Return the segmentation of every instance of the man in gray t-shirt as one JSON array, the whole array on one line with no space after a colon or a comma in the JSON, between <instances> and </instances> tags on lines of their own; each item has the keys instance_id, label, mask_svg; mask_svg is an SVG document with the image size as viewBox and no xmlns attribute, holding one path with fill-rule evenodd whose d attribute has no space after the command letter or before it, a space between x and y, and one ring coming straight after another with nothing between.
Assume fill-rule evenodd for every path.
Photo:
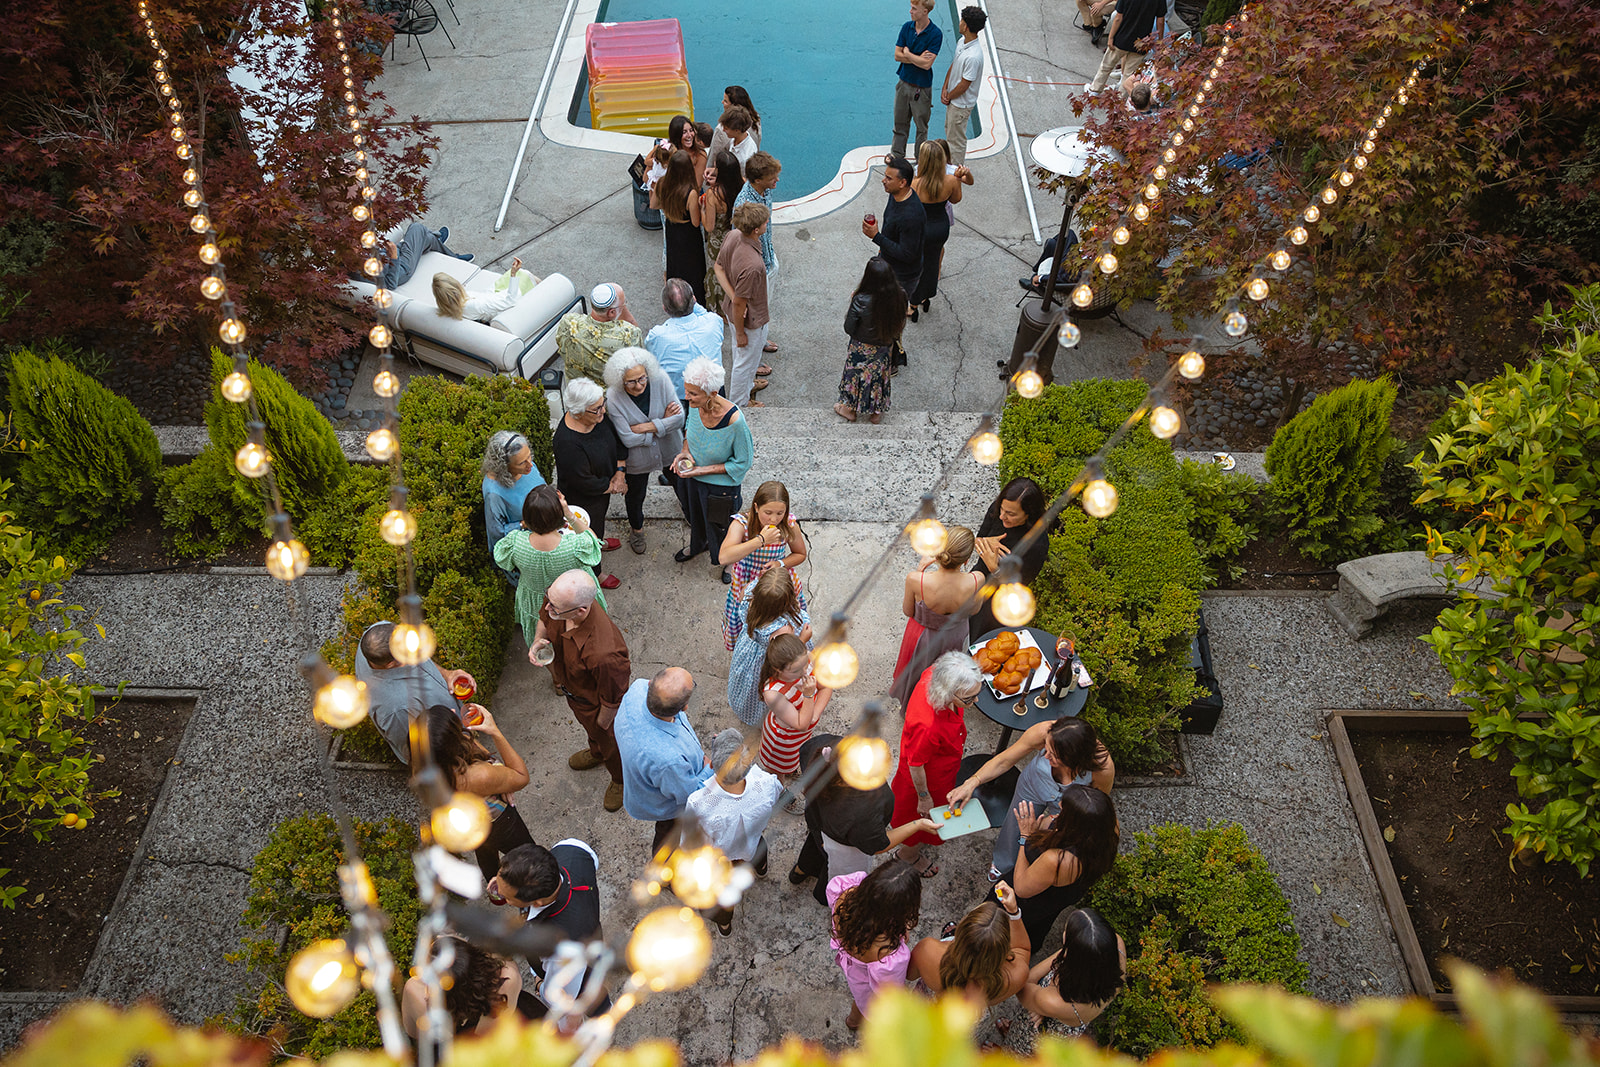
<instances>
[{"instance_id":1,"label":"man in gray t-shirt","mask_svg":"<svg viewBox=\"0 0 1600 1067\"><path fill-rule=\"evenodd\" d=\"M367 686L370 717L400 761L410 765L409 724L411 710L422 712L433 705L456 706L457 701L450 688L458 679L465 679L476 688L475 680L464 670L441 670L431 659L414 667L408 667L393 659L388 647L395 624L384 621L372 625L363 632L356 654L354 676Z\"/></svg>"},{"instance_id":2,"label":"man in gray t-shirt","mask_svg":"<svg viewBox=\"0 0 1600 1067\"><path fill-rule=\"evenodd\" d=\"M982 9L976 6L969 6L962 9L958 30L961 38L941 91L941 101L946 107L946 140L950 148L949 163L953 166L964 166L967 143L967 131L971 113L977 102L984 70L984 54L977 35L986 24L987 17Z\"/></svg>"}]
</instances>

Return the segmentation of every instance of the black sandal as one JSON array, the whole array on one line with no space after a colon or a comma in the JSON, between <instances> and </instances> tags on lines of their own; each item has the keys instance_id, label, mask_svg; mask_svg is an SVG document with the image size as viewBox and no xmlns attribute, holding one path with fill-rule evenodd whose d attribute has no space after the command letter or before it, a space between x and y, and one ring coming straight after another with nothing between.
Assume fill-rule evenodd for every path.
<instances>
[{"instance_id":1,"label":"black sandal","mask_svg":"<svg viewBox=\"0 0 1600 1067\"><path fill-rule=\"evenodd\" d=\"M676 562L683 563L688 561L698 555L698 552L692 552L687 548L681 548L673 557Z\"/></svg>"}]
</instances>

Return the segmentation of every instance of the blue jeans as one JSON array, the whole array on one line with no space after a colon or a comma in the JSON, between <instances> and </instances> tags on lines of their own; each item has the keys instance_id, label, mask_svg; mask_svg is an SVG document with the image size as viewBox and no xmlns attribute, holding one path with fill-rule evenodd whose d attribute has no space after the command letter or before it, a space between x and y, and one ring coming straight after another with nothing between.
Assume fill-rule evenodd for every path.
<instances>
[{"instance_id":1,"label":"blue jeans","mask_svg":"<svg viewBox=\"0 0 1600 1067\"><path fill-rule=\"evenodd\" d=\"M386 266L376 282L380 287L392 290L404 285L413 275L422 255L434 251L454 256L455 254L440 241L435 233L419 222L412 222L398 245L398 256Z\"/></svg>"}]
</instances>

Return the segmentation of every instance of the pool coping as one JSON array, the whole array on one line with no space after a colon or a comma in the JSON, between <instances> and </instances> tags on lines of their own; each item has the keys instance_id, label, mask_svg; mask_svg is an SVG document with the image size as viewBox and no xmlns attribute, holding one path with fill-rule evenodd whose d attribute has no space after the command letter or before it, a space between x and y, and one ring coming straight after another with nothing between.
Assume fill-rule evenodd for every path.
<instances>
[{"instance_id":1,"label":"pool coping","mask_svg":"<svg viewBox=\"0 0 1600 1067\"><path fill-rule=\"evenodd\" d=\"M585 71L585 31L595 19L604 0L574 0L573 16L564 40L558 39L553 47L560 51L537 121L541 132L547 140L568 147L586 149L627 156L641 155L653 146L652 137L578 127L568 120L568 111L581 74ZM772 223L791 224L817 218L844 207L867 187L872 168L888 150L888 144L855 147L846 152L834 177L826 186L794 200L780 201L773 208ZM984 31L985 71L975 110L982 116L983 133L968 144L967 159L984 158L1002 153L1010 142L1010 133L1002 113L994 69L997 46L988 30ZM886 111L891 96L885 88Z\"/></svg>"}]
</instances>

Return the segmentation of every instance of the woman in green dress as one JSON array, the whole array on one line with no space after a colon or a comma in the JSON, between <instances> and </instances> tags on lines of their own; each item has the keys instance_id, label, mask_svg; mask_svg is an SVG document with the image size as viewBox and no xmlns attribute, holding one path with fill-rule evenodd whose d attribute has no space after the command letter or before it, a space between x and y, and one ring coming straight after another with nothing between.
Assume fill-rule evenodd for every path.
<instances>
[{"instance_id":1,"label":"woman in green dress","mask_svg":"<svg viewBox=\"0 0 1600 1067\"><path fill-rule=\"evenodd\" d=\"M563 495L550 485L540 485L530 491L523 502L521 528L508 532L494 547L494 560L502 569L519 573L515 601L515 610L526 639L531 644L546 591L555 578L568 570L580 567L592 567L600 561L602 548L585 515L575 512L568 506ZM597 585L597 598L602 608L606 607L604 594Z\"/></svg>"},{"instance_id":2,"label":"woman in green dress","mask_svg":"<svg viewBox=\"0 0 1600 1067\"><path fill-rule=\"evenodd\" d=\"M723 150L716 154L707 169L705 187L700 200L701 222L705 235L706 260L708 264L714 264L731 225L732 206L743 184L739 163L730 151ZM705 308L719 315L726 295L716 281L714 269L708 268L704 280Z\"/></svg>"}]
</instances>

